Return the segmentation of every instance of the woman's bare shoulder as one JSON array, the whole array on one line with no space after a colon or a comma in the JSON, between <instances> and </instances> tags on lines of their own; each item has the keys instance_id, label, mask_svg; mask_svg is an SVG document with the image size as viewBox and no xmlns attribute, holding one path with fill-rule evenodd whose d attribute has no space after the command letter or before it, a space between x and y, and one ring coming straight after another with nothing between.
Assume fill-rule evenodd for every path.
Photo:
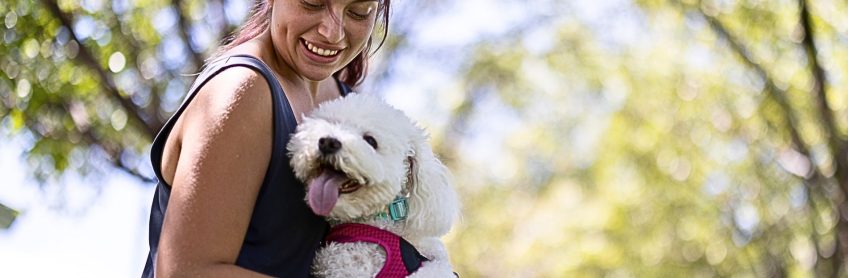
<instances>
[{"instance_id":1,"label":"woman's bare shoulder","mask_svg":"<svg viewBox=\"0 0 848 278\"><path fill-rule=\"evenodd\" d=\"M270 87L262 75L252 69L244 67L231 67L215 75L197 92L195 98L186 110L186 119L201 122L206 126L217 124L223 124L227 121L245 121L249 123L260 120L252 117L272 114L258 113L262 111L271 111L271 100Z\"/></svg>"},{"instance_id":2,"label":"woman's bare shoulder","mask_svg":"<svg viewBox=\"0 0 848 278\"><path fill-rule=\"evenodd\" d=\"M215 167L237 164L246 165L258 165L267 164L270 158L273 136L273 103L268 83L260 73L245 67L231 67L217 74L200 89L181 117L180 135L181 147L179 163L198 166L224 163Z\"/></svg>"}]
</instances>

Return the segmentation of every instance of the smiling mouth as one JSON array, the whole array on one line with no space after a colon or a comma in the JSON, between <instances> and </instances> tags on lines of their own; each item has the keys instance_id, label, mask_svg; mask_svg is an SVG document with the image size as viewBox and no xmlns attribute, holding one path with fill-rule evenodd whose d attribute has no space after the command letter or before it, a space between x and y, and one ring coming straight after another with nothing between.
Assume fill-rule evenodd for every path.
<instances>
[{"instance_id":1,"label":"smiling mouth","mask_svg":"<svg viewBox=\"0 0 848 278\"><path fill-rule=\"evenodd\" d=\"M358 190L362 187L362 184L356 182L351 179L349 179L349 180L343 183L339 188L338 192L341 194L345 194L352 193Z\"/></svg>"},{"instance_id":2,"label":"smiling mouth","mask_svg":"<svg viewBox=\"0 0 848 278\"><path fill-rule=\"evenodd\" d=\"M304 39L301 39L301 42L306 49L310 52L317 55L324 57L333 57L337 55L343 49L335 50L325 49L317 46L309 42Z\"/></svg>"},{"instance_id":3,"label":"smiling mouth","mask_svg":"<svg viewBox=\"0 0 848 278\"><path fill-rule=\"evenodd\" d=\"M344 172L335 168L334 166L328 165L321 165L317 170L317 175L312 180L314 181L319 180L323 180L323 182L329 186L327 189L333 188L337 188L338 194L346 194L355 192L361 188L363 184L352 178Z\"/></svg>"}]
</instances>

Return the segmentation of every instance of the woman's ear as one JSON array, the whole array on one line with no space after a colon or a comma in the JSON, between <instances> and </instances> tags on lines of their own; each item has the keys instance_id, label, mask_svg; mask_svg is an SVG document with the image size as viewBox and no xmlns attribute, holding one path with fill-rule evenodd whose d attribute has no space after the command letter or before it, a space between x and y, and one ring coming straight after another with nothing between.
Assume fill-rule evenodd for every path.
<instances>
[{"instance_id":1,"label":"woman's ear","mask_svg":"<svg viewBox=\"0 0 848 278\"><path fill-rule=\"evenodd\" d=\"M452 185L450 173L445 165L435 157L429 145L425 142L415 143L411 157L411 195L409 199L409 214L406 227L407 232L421 236L443 236L449 231L455 220L459 215L460 206L457 194Z\"/></svg>"}]
</instances>

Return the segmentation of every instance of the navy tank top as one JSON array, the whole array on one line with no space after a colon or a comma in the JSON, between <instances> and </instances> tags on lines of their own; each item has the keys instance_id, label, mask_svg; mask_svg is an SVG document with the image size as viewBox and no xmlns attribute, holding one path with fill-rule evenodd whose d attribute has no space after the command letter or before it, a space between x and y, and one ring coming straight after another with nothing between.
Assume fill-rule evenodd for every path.
<instances>
[{"instance_id":1,"label":"navy tank top","mask_svg":"<svg viewBox=\"0 0 848 278\"><path fill-rule=\"evenodd\" d=\"M297 124L294 114L279 82L266 65L255 57L244 55L238 55L220 58L208 65L194 82L183 103L154 139L151 150L151 160L154 171L159 181L154 193L149 224L149 254L141 277L153 277L155 259L157 255L159 240L171 190L171 186L164 182L161 171L162 154L168 137L176 121L203 85L219 73L231 67L246 67L261 73L267 81L272 95L273 105L273 146L271 159L258 195L242 246L236 261L238 266L268 275L279 277L307 277L317 248L329 229L328 223L322 218L312 213L305 201L305 186L295 177L286 152L286 146ZM337 80L342 97L346 95L352 90Z\"/></svg>"}]
</instances>

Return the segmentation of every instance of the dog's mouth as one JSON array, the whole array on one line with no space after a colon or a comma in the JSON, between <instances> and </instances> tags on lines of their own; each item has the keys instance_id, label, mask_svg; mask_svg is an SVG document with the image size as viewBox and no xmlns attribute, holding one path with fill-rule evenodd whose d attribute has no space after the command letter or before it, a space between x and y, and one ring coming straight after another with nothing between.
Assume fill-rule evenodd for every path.
<instances>
[{"instance_id":1,"label":"dog's mouth","mask_svg":"<svg viewBox=\"0 0 848 278\"><path fill-rule=\"evenodd\" d=\"M315 214L324 216L328 216L332 210L341 194L347 194L355 192L364 185L349 177L345 173L330 167L321 167L318 171L317 175L309 181L308 188L308 204Z\"/></svg>"},{"instance_id":2,"label":"dog's mouth","mask_svg":"<svg viewBox=\"0 0 848 278\"><path fill-rule=\"evenodd\" d=\"M339 188L339 193L342 194L346 194L354 192L358 190L362 187L362 184L356 182L351 179L348 180L348 181L342 184Z\"/></svg>"}]
</instances>

